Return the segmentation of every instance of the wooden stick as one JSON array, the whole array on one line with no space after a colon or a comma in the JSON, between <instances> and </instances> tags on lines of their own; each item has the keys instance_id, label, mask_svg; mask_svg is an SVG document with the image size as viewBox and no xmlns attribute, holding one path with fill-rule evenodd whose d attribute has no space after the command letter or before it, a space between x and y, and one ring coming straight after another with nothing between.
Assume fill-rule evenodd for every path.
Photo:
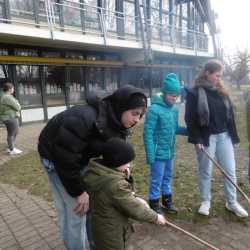
<instances>
[{"instance_id":1,"label":"wooden stick","mask_svg":"<svg viewBox=\"0 0 250 250\"><path fill-rule=\"evenodd\" d=\"M205 149L202 149L202 150L204 153L213 163L221 172L236 188L241 194L248 202L250 205L250 200L248 196L243 191L230 177L226 172L219 164L217 161L215 161Z\"/></svg>"},{"instance_id":2,"label":"wooden stick","mask_svg":"<svg viewBox=\"0 0 250 250\"><path fill-rule=\"evenodd\" d=\"M214 250L220 250L220 249L203 240L194 235L183 229L168 221L167 220L166 225L167 225L172 227L178 230L192 238L197 241L210 248Z\"/></svg>"}]
</instances>

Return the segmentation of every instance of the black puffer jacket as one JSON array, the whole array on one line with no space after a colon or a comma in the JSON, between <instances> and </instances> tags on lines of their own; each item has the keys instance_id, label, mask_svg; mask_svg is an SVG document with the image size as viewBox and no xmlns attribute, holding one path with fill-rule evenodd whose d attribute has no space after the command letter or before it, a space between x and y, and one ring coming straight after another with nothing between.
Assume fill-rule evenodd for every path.
<instances>
[{"instance_id":1,"label":"black puffer jacket","mask_svg":"<svg viewBox=\"0 0 250 250\"><path fill-rule=\"evenodd\" d=\"M139 93L144 95L140 90L134 87L128 85L123 87L122 87L109 96L101 100L94 96L87 98L87 105L76 106L60 113L52 118L41 132L38 144L38 149L40 156L52 161L54 163L57 173L66 189L71 196L76 197L86 190L80 173L88 163L89 159L100 155L99 148L102 143L112 137L118 137L124 139L127 137L130 131L122 126L120 122L117 119L113 108L115 104L116 108L125 103L132 94Z\"/></svg>"}]
</instances>

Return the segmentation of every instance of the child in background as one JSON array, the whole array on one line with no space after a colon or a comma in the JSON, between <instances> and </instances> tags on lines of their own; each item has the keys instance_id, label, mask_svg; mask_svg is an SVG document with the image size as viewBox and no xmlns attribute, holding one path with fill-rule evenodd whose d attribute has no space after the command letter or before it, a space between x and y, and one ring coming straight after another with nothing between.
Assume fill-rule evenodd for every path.
<instances>
[{"instance_id":1,"label":"child in background","mask_svg":"<svg viewBox=\"0 0 250 250\"><path fill-rule=\"evenodd\" d=\"M175 104L176 100L180 93L180 84L175 73L170 73L165 78L161 92L152 98L151 105L146 115L144 126L144 143L147 161L150 166L149 206L158 213L161 213L160 196L162 193L162 206L166 212L177 213L177 210L172 200L172 190L171 185L175 153L175 140L176 134L186 135L186 128L178 126L178 110Z\"/></svg>"},{"instance_id":2,"label":"child in background","mask_svg":"<svg viewBox=\"0 0 250 250\"><path fill-rule=\"evenodd\" d=\"M84 176L84 181L87 187L88 192L90 196L91 224L94 241L96 245L96 250L124 250L126 249L128 237L132 230L132 225L129 219L130 218L141 221L154 223L162 225L166 224L166 219L160 214L158 214L149 207L145 201L135 196L133 190L133 179L130 173L130 162L136 157L132 146L119 138L114 138L107 141L103 146L102 153L103 159L97 158L91 160Z\"/></svg>"}]
</instances>

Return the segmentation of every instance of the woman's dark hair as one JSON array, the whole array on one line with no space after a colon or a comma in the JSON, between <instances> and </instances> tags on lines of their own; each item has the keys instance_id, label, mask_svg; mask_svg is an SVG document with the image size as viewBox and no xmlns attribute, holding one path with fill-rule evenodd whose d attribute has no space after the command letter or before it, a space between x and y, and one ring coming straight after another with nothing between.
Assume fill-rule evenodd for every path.
<instances>
[{"instance_id":1,"label":"woman's dark hair","mask_svg":"<svg viewBox=\"0 0 250 250\"><path fill-rule=\"evenodd\" d=\"M13 84L9 82L6 82L4 83L2 88L4 92L8 92L10 89L14 88L14 85Z\"/></svg>"},{"instance_id":2,"label":"woman's dark hair","mask_svg":"<svg viewBox=\"0 0 250 250\"><path fill-rule=\"evenodd\" d=\"M195 80L195 85L199 84L207 80L207 71L210 74L221 71L223 68L223 66L221 62L220 61L213 59L215 60L210 60L204 65L202 69L198 75Z\"/></svg>"},{"instance_id":3,"label":"woman's dark hair","mask_svg":"<svg viewBox=\"0 0 250 250\"><path fill-rule=\"evenodd\" d=\"M207 73L212 74L223 70L223 64L219 60L213 59L211 60L209 60L203 67L201 71L197 77L196 78L194 84L194 86L198 86L201 85L207 81ZM225 96L229 97L229 93L224 84L222 80L218 83L218 84L217 88L220 93Z\"/></svg>"}]
</instances>

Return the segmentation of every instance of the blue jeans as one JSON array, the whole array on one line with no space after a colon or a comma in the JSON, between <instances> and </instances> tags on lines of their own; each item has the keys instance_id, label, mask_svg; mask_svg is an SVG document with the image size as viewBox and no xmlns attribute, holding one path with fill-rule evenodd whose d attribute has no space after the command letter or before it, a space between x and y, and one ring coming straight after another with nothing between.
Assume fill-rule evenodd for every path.
<instances>
[{"instance_id":1,"label":"blue jeans","mask_svg":"<svg viewBox=\"0 0 250 250\"><path fill-rule=\"evenodd\" d=\"M154 162L154 163L150 165L150 177L149 196L149 200L152 200L159 199L162 192L162 195L168 195L172 194L172 190L171 186L172 184L173 164L173 159L169 159L169 160L162 161L158 160Z\"/></svg>"},{"instance_id":2,"label":"blue jeans","mask_svg":"<svg viewBox=\"0 0 250 250\"><path fill-rule=\"evenodd\" d=\"M210 154L211 157L215 157L220 165L232 180L236 183L235 161L234 150L231 139L228 133L224 132L225 133L215 134L210 136L209 141L209 147L205 147L206 151ZM201 195L202 201L211 201L211 180L212 176L213 164L207 157L203 152L199 151L198 150L197 155L199 170L199 187ZM236 189L232 183L229 182L227 178L223 176L224 187L224 191L227 202L234 203L237 199Z\"/></svg>"},{"instance_id":3,"label":"blue jeans","mask_svg":"<svg viewBox=\"0 0 250 250\"><path fill-rule=\"evenodd\" d=\"M67 249L68 250L85 250L86 228L86 215L81 216L77 215L74 211L74 207L76 206L76 198L70 196L62 184L54 168L54 164L46 159L42 158L41 161L46 171L52 191L54 200L55 206L57 210L59 218L59 224L61 236Z\"/></svg>"}]
</instances>

